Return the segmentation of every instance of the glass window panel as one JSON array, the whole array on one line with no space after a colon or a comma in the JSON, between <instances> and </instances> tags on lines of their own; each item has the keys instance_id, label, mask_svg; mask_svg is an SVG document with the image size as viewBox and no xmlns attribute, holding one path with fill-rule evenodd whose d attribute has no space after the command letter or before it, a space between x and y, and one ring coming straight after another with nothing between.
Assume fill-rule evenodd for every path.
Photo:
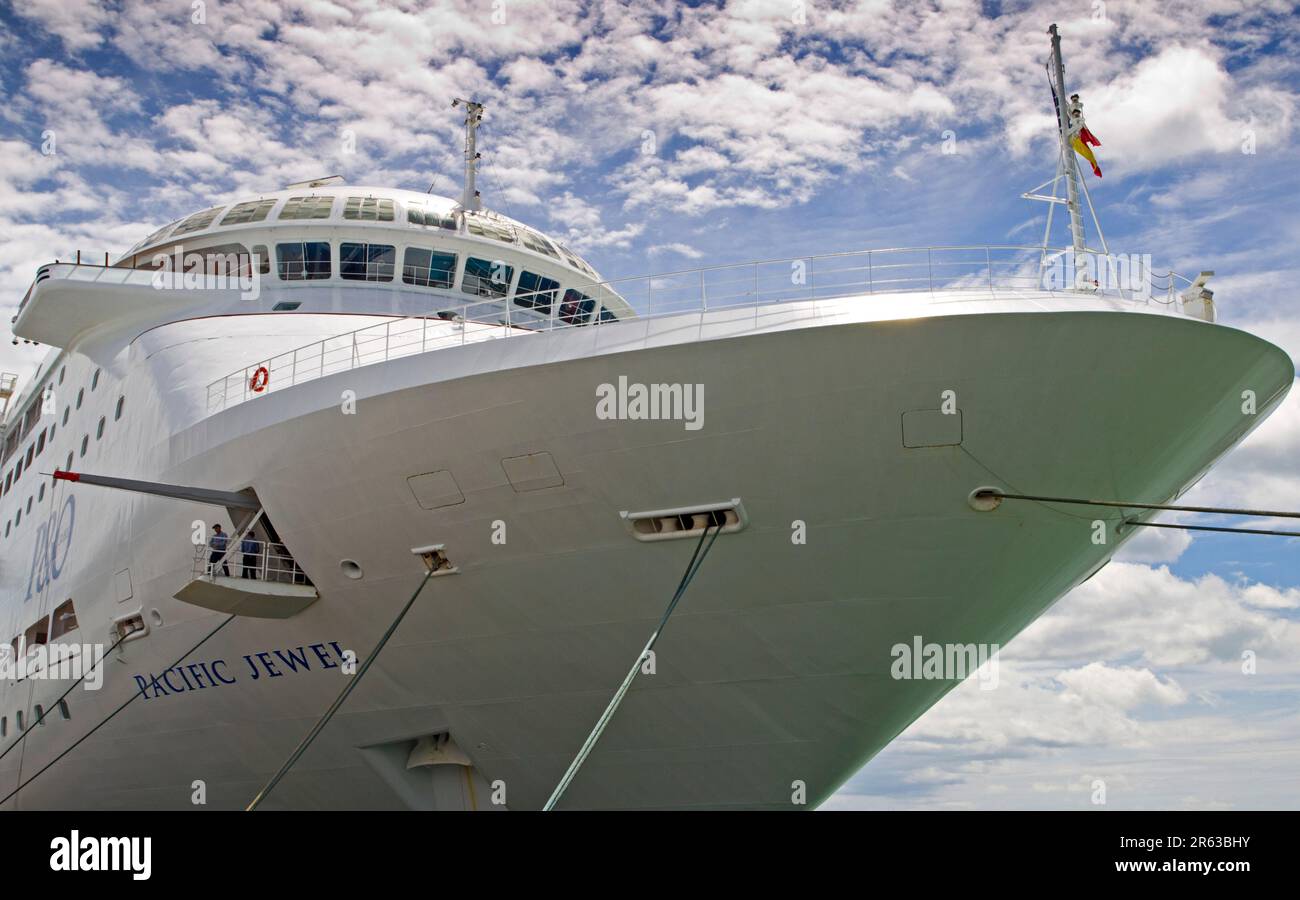
<instances>
[{"instance_id":1,"label":"glass window panel","mask_svg":"<svg viewBox=\"0 0 1300 900\"><path fill-rule=\"evenodd\" d=\"M393 277L395 258L395 247L386 245L378 245L359 243L341 243L340 248L340 277L349 280L380 281L391 281Z\"/></svg>"},{"instance_id":2,"label":"glass window panel","mask_svg":"<svg viewBox=\"0 0 1300 900\"><path fill-rule=\"evenodd\" d=\"M403 281L409 284L432 287L451 288L454 282L457 263L456 254L443 253L423 248L410 247L405 250L403 270Z\"/></svg>"},{"instance_id":3,"label":"glass window panel","mask_svg":"<svg viewBox=\"0 0 1300 900\"><path fill-rule=\"evenodd\" d=\"M224 226L238 224L247 224L265 220L276 201L272 199L243 202L235 205L222 218L218 225Z\"/></svg>"},{"instance_id":4,"label":"glass window panel","mask_svg":"<svg viewBox=\"0 0 1300 900\"><path fill-rule=\"evenodd\" d=\"M182 221L176 228L172 234L173 237L203 230L209 227L215 219L217 215L224 207L215 207L192 215Z\"/></svg>"},{"instance_id":5,"label":"glass window panel","mask_svg":"<svg viewBox=\"0 0 1300 900\"><path fill-rule=\"evenodd\" d=\"M558 312L560 320L566 324L573 325L581 325L586 324L595 306L595 301L586 295L574 289L567 289Z\"/></svg>"},{"instance_id":6,"label":"glass window panel","mask_svg":"<svg viewBox=\"0 0 1300 900\"><path fill-rule=\"evenodd\" d=\"M330 278L330 245L326 242L295 242L276 244L279 277L284 280L313 280Z\"/></svg>"},{"instance_id":7,"label":"glass window panel","mask_svg":"<svg viewBox=\"0 0 1300 900\"><path fill-rule=\"evenodd\" d=\"M392 200L360 197L349 197L346 202L343 215L344 219L366 221L394 221L394 204Z\"/></svg>"},{"instance_id":8,"label":"glass window panel","mask_svg":"<svg viewBox=\"0 0 1300 900\"><path fill-rule=\"evenodd\" d=\"M560 285L558 281L526 271L521 272L513 303L519 306L533 309L548 316L551 308L557 297Z\"/></svg>"},{"instance_id":9,"label":"glass window panel","mask_svg":"<svg viewBox=\"0 0 1300 900\"><path fill-rule=\"evenodd\" d=\"M478 296L500 298L507 294L513 274L513 267L506 265L503 261L468 257L461 288L463 292Z\"/></svg>"},{"instance_id":10,"label":"glass window panel","mask_svg":"<svg viewBox=\"0 0 1300 900\"><path fill-rule=\"evenodd\" d=\"M281 220L308 219L324 219L330 217L334 198L326 196L309 196L307 197L292 197L287 200L278 217Z\"/></svg>"}]
</instances>

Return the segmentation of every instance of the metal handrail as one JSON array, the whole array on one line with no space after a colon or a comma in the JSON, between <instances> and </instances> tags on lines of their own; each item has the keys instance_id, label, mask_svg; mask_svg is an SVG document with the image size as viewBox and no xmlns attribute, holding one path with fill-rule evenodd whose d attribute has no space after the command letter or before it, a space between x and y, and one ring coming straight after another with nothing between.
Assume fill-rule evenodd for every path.
<instances>
[{"instance_id":1,"label":"metal handrail","mask_svg":"<svg viewBox=\"0 0 1300 900\"><path fill-rule=\"evenodd\" d=\"M217 552L208 545L196 545L192 567L192 578L213 581L220 575L228 577L279 583L297 584L310 586L311 582L283 544L255 541L257 548L253 553L244 553L241 540L238 544L232 538L229 549ZM254 565L247 565L246 556L253 556ZM213 555L218 555L216 561L212 560Z\"/></svg>"},{"instance_id":2,"label":"metal handrail","mask_svg":"<svg viewBox=\"0 0 1300 900\"><path fill-rule=\"evenodd\" d=\"M1056 290L1043 287L1045 267L1076 256L1071 250L1044 250L1042 246L970 245L950 247L891 248L708 266L666 273L578 284L574 290L591 305L571 308L565 301L552 301L544 308L524 307L500 297L486 297L446 306L427 315L398 318L317 341L252 364L208 385L208 413L258 396L330 374L409 355L482 341L601 323L598 313L602 299L616 296L630 303L641 298L640 319L714 310L757 308L773 304L874 294L965 290L988 292L1000 289ZM1174 304L1176 283L1193 283L1175 272L1155 273L1143 268L1141 275L1150 281L1151 290L1142 292L1099 285L1088 292L1128 299ZM265 367L266 383L252 384L252 376ZM782 266L779 280L774 270L763 277L762 266ZM798 280L792 275L798 265L807 265ZM951 259L952 254L976 254L970 259ZM644 288L643 298L628 285ZM1105 271L1113 273L1107 256Z\"/></svg>"}]
</instances>

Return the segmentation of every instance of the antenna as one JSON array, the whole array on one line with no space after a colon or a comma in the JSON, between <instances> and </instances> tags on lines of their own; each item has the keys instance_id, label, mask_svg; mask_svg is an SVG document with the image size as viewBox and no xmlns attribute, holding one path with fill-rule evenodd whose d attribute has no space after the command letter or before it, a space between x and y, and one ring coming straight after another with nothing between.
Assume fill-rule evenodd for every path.
<instances>
[{"instance_id":1,"label":"antenna","mask_svg":"<svg viewBox=\"0 0 1300 900\"><path fill-rule=\"evenodd\" d=\"M470 100L455 98L451 104L454 109L462 104L466 107L465 130L465 183L461 201L462 209L477 211L481 209L480 195L476 188L477 163L481 155L476 151L476 133L483 117L484 105Z\"/></svg>"}]
</instances>

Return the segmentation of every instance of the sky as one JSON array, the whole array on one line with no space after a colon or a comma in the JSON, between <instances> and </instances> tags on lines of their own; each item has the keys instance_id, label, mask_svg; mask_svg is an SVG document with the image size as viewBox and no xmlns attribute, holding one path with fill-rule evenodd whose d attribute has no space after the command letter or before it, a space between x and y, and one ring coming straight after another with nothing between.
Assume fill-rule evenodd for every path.
<instances>
[{"instance_id":1,"label":"sky","mask_svg":"<svg viewBox=\"0 0 1300 900\"><path fill-rule=\"evenodd\" d=\"M1105 176L1088 181L1112 251L1151 254L1156 266L1190 274L1210 269L1219 319L1300 353L1296 247L1300 240L1300 156L1294 147L1300 79L1300 8L1271 0L1180 2L922 2L779 0L704 3L453 0L426 2L218 0L187 2L0 0L0 312L11 318L39 265L75 252L123 251L160 225L213 204L318 176L458 196L462 121L449 105L456 96L485 102L480 186L485 204L569 242L610 278L718 264L879 247L1040 242L1044 207L1019 197L1054 174L1053 112L1044 69L1050 23L1062 29L1068 90L1080 92ZM962 683L839 790L827 808L1300 808L1300 566L1296 539L1146 530L1095 578L1066 596L999 655L1000 689ZM1300 510L1300 390L1183 499L1191 504ZM30 375L45 350L0 340L0 370ZM1255 654L1255 672L1243 672L1242 652Z\"/></svg>"}]
</instances>

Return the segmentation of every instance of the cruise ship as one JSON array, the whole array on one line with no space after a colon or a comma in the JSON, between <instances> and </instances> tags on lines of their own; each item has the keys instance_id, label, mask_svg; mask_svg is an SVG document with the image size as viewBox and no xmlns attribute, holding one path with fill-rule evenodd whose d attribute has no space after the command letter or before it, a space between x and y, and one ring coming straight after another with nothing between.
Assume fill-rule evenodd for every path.
<instances>
[{"instance_id":1,"label":"cruise ship","mask_svg":"<svg viewBox=\"0 0 1300 900\"><path fill-rule=\"evenodd\" d=\"M1277 406L1295 377L1291 359L1261 338L1217 323L1206 281L1144 271L1149 290L1096 278L1045 279L1055 266L1098 258L1086 244L866 250L611 280L553 236L483 207L475 184L477 104L467 104L466 180L460 198L319 179L218 203L158 229L121 256L76 256L41 265L13 321L13 336L51 349L22 389L6 381L0 525L0 621L22 670L0 682L0 794L4 809L245 809L301 747L261 809L543 809L635 662L642 668L556 809L813 809L955 685L955 679L895 678L891 648L902 642L1004 646L1064 594L1102 568L1151 511L995 500L997 492L1162 503L1179 496ZM707 535L710 547L650 656L637 657ZM1057 179L1072 190L1054 201L1076 226L1081 212L1074 155L1062 152ZM87 662L82 683L53 667L59 646ZM348 684L355 688L308 746L303 741Z\"/></svg>"}]
</instances>

